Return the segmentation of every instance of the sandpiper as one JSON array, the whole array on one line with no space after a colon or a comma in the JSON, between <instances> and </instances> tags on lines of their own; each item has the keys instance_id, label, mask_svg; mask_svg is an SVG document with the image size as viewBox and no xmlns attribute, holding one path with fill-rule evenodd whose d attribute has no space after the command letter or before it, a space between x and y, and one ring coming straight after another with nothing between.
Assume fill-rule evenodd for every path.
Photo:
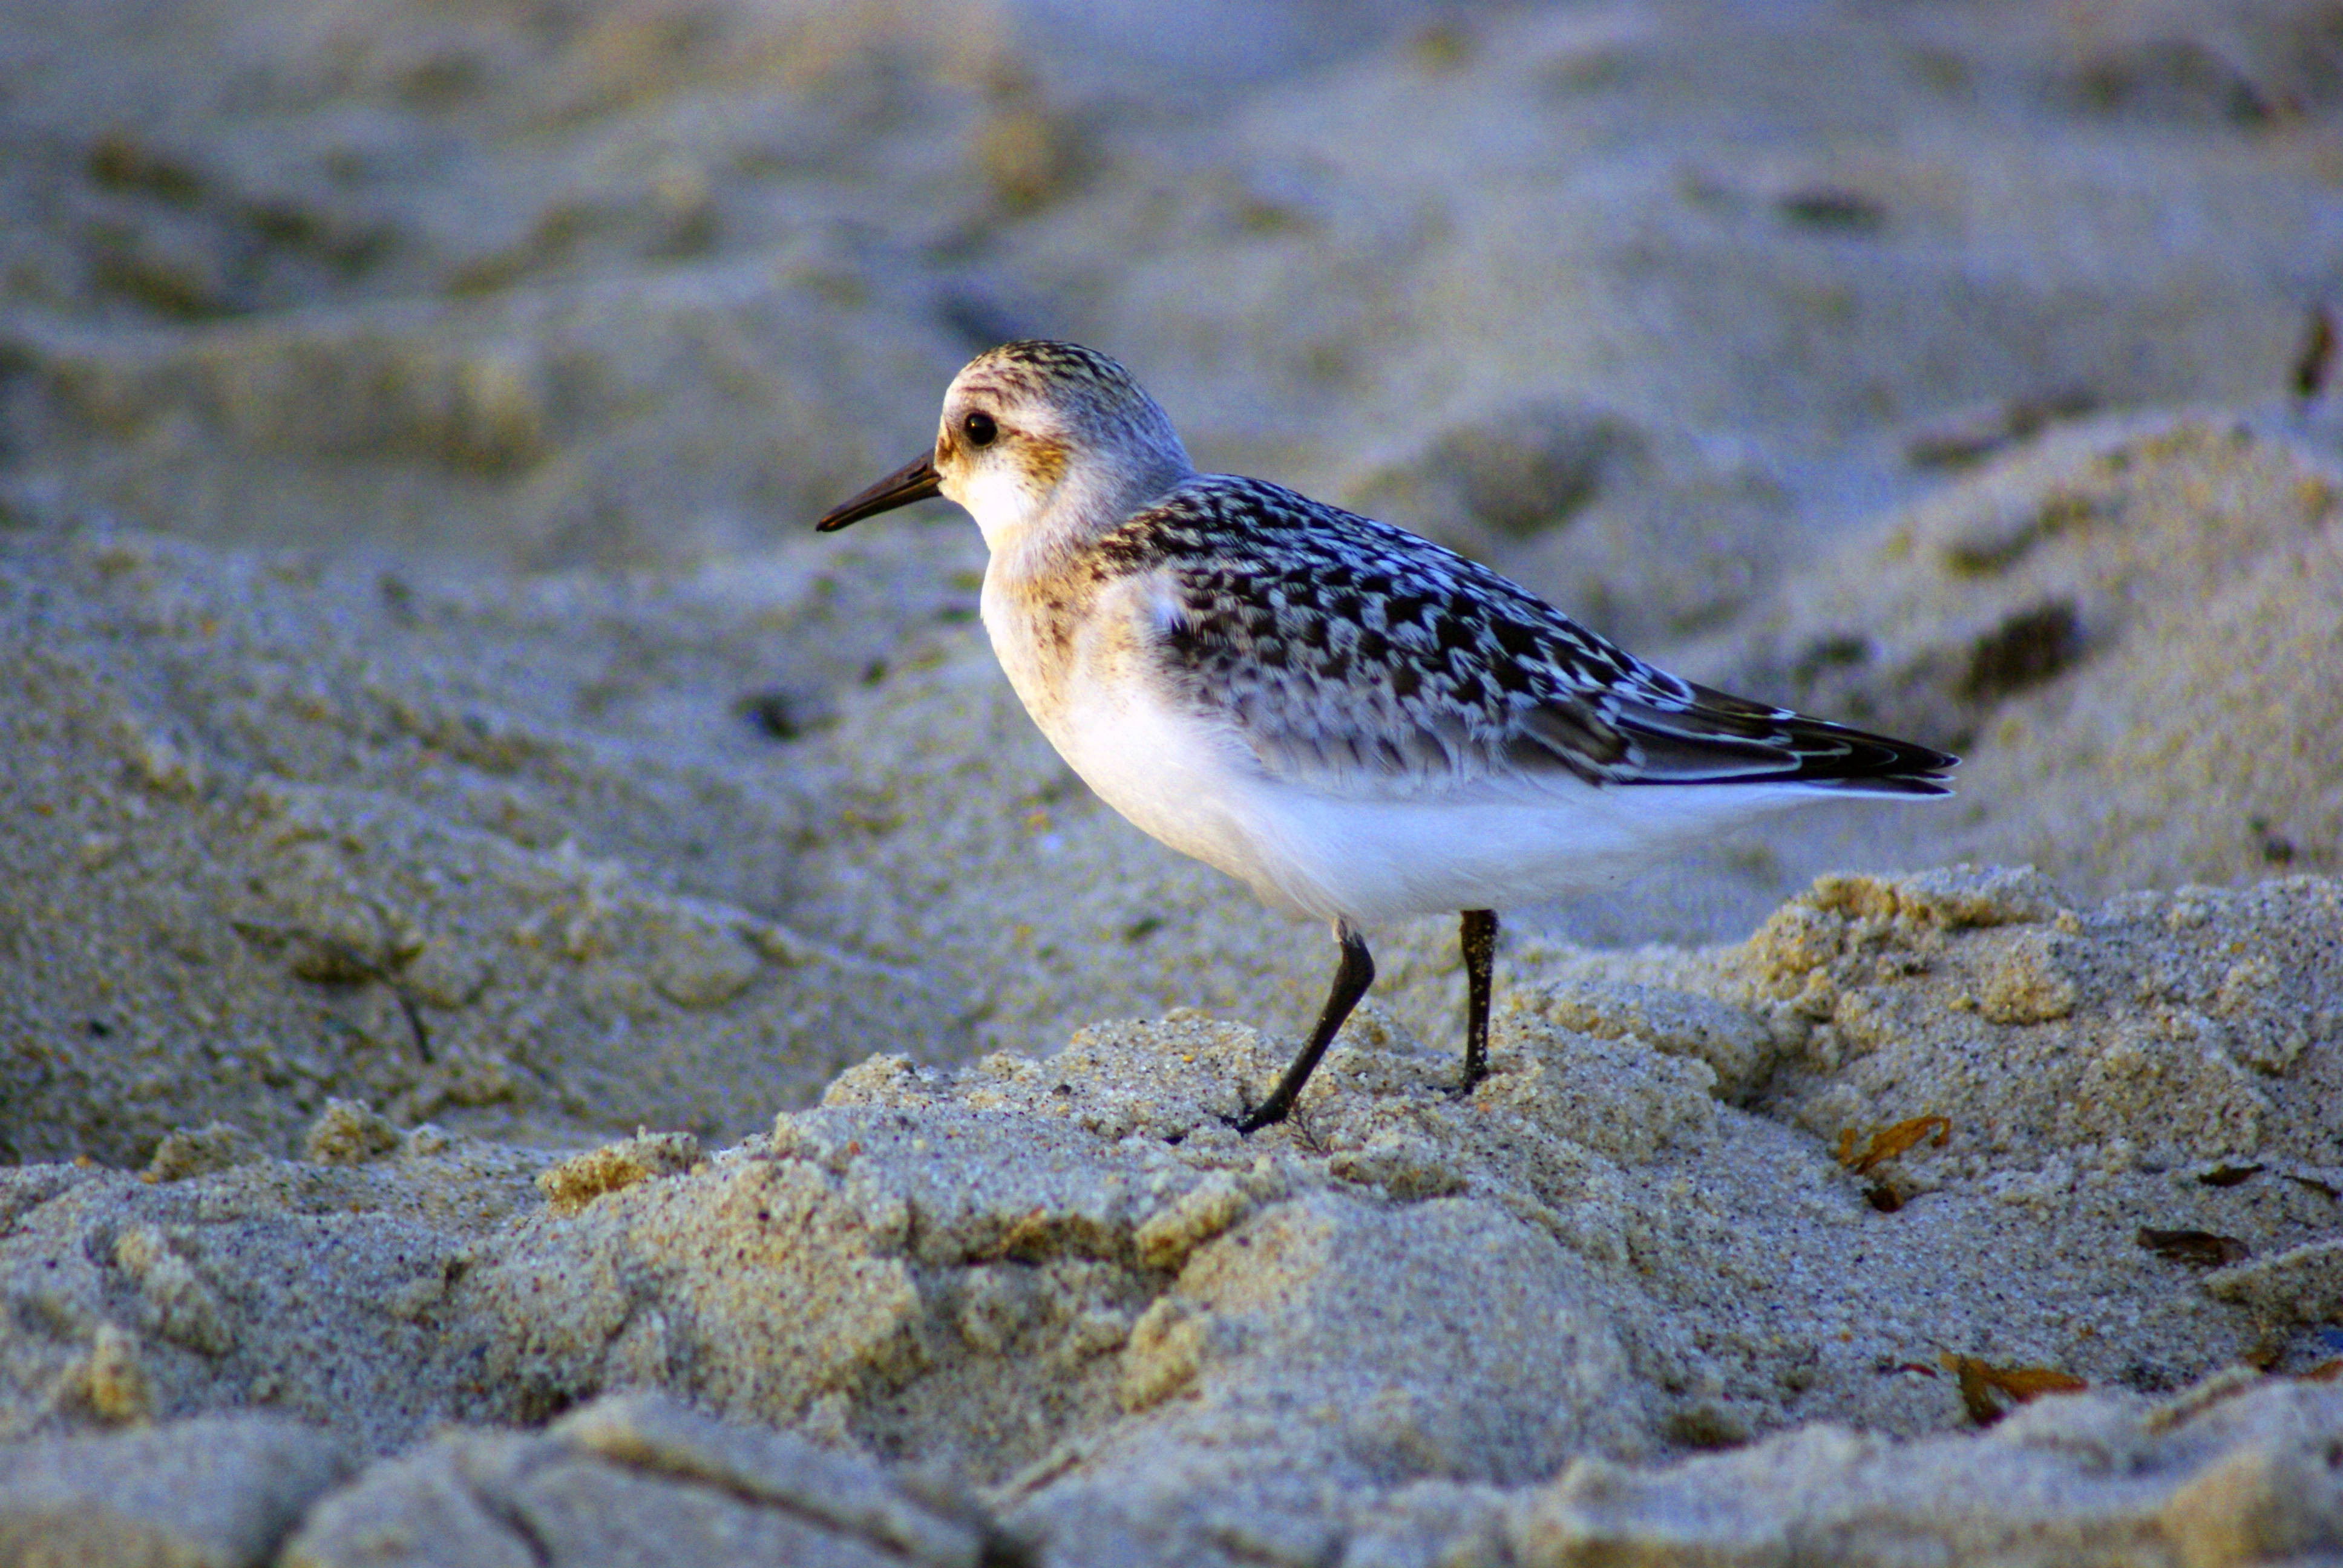
<instances>
[{"instance_id":1,"label":"sandpiper","mask_svg":"<svg viewBox=\"0 0 2343 1568\"><path fill-rule=\"evenodd\" d=\"M1272 907L1331 921L1341 960L1317 1024L1275 1089L1238 1123L1246 1134L1282 1120L1375 972L1363 926L1421 913L1458 911L1469 998L1462 1094L1484 1078L1497 909L1597 888L1740 819L1823 795L1943 796L1954 756L1708 689L1639 660L1502 576L1416 535L1253 478L1196 473L1164 410L1111 357L1070 343L1022 340L980 354L949 386L934 448L821 517L822 532L940 493L971 513L990 551L980 609L997 657L1029 713L1076 774L1142 831L1242 880Z\"/></svg>"}]
</instances>

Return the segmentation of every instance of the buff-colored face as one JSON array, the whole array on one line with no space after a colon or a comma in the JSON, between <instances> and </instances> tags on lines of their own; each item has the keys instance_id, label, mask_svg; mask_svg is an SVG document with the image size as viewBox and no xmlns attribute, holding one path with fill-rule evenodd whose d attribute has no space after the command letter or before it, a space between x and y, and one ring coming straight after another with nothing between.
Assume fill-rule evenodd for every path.
<instances>
[{"instance_id":1,"label":"buff-colored face","mask_svg":"<svg viewBox=\"0 0 2343 1568\"><path fill-rule=\"evenodd\" d=\"M1052 398L1051 387L1001 375L988 356L965 367L947 393L932 461L944 496L962 505L977 520L990 543L1046 508L1066 473L1071 453L1079 438L1062 398Z\"/></svg>"}]
</instances>

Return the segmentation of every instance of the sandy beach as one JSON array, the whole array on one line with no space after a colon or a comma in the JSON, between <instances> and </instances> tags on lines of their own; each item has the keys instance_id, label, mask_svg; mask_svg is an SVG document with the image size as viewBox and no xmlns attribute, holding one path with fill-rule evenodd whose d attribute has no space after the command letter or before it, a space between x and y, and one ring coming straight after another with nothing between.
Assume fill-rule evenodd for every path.
<instances>
[{"instance_id":1,"label":"sandy beach","mask_svg":"<svg viewBox=\"0 0 2343 1568\"><path fill-rule=\"evenodd\" d=\"M2343 311L2343 16L2319 4L1460 5L650 3L347 7L184 0L28 14L0 40L0 1563L1745 1564L2343 1563L2343 404L2328 389ZM1453 1098L1465 979L1447 920L1375 931L1379 980L1286 1126L1236 1135L1318 1007L1333 947L1114 818L1033 730L977 624L983 541L945 502L816 538L812 518L920 449L960 364L1016 336L1070 337L1115 355L1166 405L1201 466L1268 477L1427 533L1693 678L1961 753L1952 800L1814 809L1699 848L1607 896L1506 914L1489 1081Z\"/></svg>"}]
</instances>

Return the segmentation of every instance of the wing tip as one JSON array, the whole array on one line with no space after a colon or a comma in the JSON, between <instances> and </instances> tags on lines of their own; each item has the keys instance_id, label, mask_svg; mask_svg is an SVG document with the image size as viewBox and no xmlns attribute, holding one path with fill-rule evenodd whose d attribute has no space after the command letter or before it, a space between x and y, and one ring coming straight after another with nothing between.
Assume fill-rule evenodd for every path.
<instances>
[{"instance_id":1,"label":"wing tip","mask_svg":"<svg viewBox=\"0 0 2343 1568\"><path fill-rule=\"evenodd\" d=\"M1775 710L1782 723L1774 735L1762 739L1747 736L1709 736L1686 747L1680 742L1672 765L1655 768L1630 782L1682 785L1781 785L1822 792L1935 798L1954 793L1947 779L1962 759L1934 748L1785 710ZM1656 735L1647 730L1638 737L1650 759L1657 761Z\"/></svg>"},{"instance_id":2,"label":"wing tip","mask_svg":"<svg viewBox=\"0 0 2343 1568\"><path fill-rule=\"evenodd\" d=\"M1849 793L1940 798L1954 793L1948 777L1963 760L1958 756L1921 744L1822 721L1801 718L1801 725L1814 728L1801 738L1824 741L1826 749L1798 754L1798 766L1785 780Z\"/></svg>"}]
</instances>

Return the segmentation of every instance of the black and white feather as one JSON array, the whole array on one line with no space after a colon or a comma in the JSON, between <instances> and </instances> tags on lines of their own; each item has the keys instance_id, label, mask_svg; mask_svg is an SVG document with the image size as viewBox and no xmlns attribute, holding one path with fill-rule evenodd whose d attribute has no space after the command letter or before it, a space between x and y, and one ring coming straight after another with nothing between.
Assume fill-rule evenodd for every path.
<instances>
[{"instance_id":1,"label":"black and white feather","mask_svg":"<svg viewBox=\"0 0 2343 1568\"><path fill-rule=\"evenodd\" d=\"M1937 795L1955 759L1943 752L1717 692L1642 661L1493 571L1417 536L1256 479L1199 475L1100 537L1091 548L1099 569L1156 578L1162 586L1158 622L1165 679L1197 709L1230 719L1272 775L1305 787L1349 791L1435 791L1483 779L1564 773L1594 787L1785 784L1858 793Z\"/></svg>"}]
</instances>

